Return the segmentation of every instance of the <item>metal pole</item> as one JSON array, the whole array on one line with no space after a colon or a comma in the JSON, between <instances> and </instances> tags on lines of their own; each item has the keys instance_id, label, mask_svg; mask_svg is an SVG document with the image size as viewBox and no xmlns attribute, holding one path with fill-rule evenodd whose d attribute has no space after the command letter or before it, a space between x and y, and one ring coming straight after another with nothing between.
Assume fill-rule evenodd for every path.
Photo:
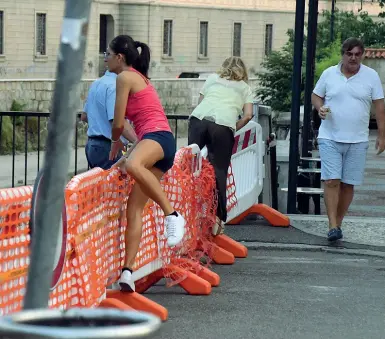
<instances>
[{"instance_id":1,"label":"metal pole","mask_svg":"<svg viewBox=\"0 0 385 339\"><path fill-rule=\"evenodd\" d=\"M330 41L333 42L334 40L334 30L335 14L335 1L337 0L332 0L331 18L330 23Z\"/></svg>"},{"instance_id":2,"label":"metal pole","mask_svg":"<svg viewBox=\"0 0 385 339\"><path fill-rule=\"evenodd\" d=\"M289 168L289 172L288 179L289 183L288 188L287 212L293 214L297 213L296 204L297 176L299 137L300 109L301 100L302 60L303 48L304 28L305 0L296 0L295 32L294 53L294 64L292 86L292 95L291 118L290 141Z\"/></svg>"},{"instance_id":3,"label":"metal pole","mask_svg":"<svg viewBox=\"0 0 385 339\"><path fill-rule=\"evenodd\" d=\"M301 151L302 157L311 157L309 148L311 147L311 124L312 116L311 118L312 108L311 99L314 83L315 56L316 50L317 23L318 11L318 0L309 0L308 26L307 41L306 71L304 105L304 114L302 130L302 146ZM300 195L297 197L298 205L298 209L301 213L308 214L309 212L309 203L310 195ZM310 179L308 175L299 176L298 184L302 187L310 187ZM302 168L309 168L309 162L307 161L302 161Z\"/></svg>"},{"instance_id":4,"label":"metal pole","mask_svg":"<svg viewBox=\"0 0 385 339\"><path fill-rule=\"evenodd\" d=\"M318 5L318 0L309 0L308 26L307 43L306 70L305 90L304 107L304 114L302 132L302 157L306 157L310 156L309 151L309 144L311 124L311 113L312 109L311 98L312 93L314 84L314 77L315 59L316 49L317 27Z\"/></svg>"},{"instance_id":5,"label":"metal pole","mask_svg":"<svg viewBox=\"0 0 385 339\"><path fill-rule=\"evenodd\" d=\"M36 228L32 240L32 247L26 292L24 303L24 309L46 308L48 305L50 288L61 215L64 199L64 189L66 184L70 157L70 150L77 108L79 103L78 88L83 70L88 24L92 0L66 0L59 53L58 58L57 75L53 100L52 111L50 118L43 172L44 179L40 185L41 195L37 202L36 221Z\"/></svg>"},{"instance_id":6,"label":"metal pole","mask_svg":"<svg viewBox=\"0 0 385 339\"><path fill-rule=\"evenodd\" d=\"M277 171L276 152L276 137L274 133L271 133L270 136L269 151L270 149L270 169L271 173L270 177L271 183L271 207L276 210L278 210L278 175Z\"/></svg>"}]
</instances>

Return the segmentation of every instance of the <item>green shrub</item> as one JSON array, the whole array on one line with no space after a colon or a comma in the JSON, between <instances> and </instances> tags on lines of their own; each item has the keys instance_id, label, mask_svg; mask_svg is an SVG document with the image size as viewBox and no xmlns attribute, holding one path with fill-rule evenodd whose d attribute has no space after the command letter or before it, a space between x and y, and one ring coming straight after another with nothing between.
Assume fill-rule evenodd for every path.
<instances>
[{"instance_id":1,"label":"green shrub","mask_svg":"<svg viewBox=\"0 0 385 339\"><path fill-rule=\"evenodd\" d=\"M326 69L339 63L341 59L341 44L342 46L341 38L337 38L331 45L326 48L324 48L323 52L324 56L320 61L316 62L315 73L314 75L315 79L315 83L318 81L321 75Z\"/></svg>"},{"instance_id":2,"label":"green shrub","mask_svg":"<svg viewBox=\"0 0 385 339\"><path fill-rule=\"evenodd\" d=\"M13 143L15 147L15 153L25 152L25 139L27 139L27 151L35 151L39 150L38 139L40 135L40 149L43 150L47 133L47 124L48 118L40 118L40 130L39 127L39 119L36 117L15 117L3 116L1 122L1 126L0 155L12 154L13 150ZM11 103L10 111L17 112L25 111L26 105L15 100ZM27 118L27 132L25 129L25 122ZM14 132L13 126L15 126L15 130Z\"/></svg>"}]
</instances>

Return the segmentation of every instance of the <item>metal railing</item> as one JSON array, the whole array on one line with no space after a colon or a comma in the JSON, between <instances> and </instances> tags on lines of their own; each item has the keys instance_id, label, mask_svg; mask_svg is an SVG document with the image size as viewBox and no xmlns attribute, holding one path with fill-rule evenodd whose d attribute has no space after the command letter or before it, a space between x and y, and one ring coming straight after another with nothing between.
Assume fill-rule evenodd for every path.
<instances>
[{"instance_id":1,"label":"metal railing","mask_svg":"<svg viewBox=\"0 0 385 339\"><path fill-rule=\"evenodd\" d=\"M0 112L0 180L0 187L15 187L15 185L25 185L30 184L30 180L35 179L36 175L28 176L29 172L28 167L30 154L36 154L35 163L36 173L41 169L41 151L44 151L45 143L45 139L47 132L50 113L46 112L18 112L10 111L8 112ZM70 167L71 174L76 175L79 171L79 162L78 151L80 147L84 147L87 139L87 124L80 121L80 113L78 113L78 118L74 127L74 139L73 143L74 155L74 164ZM184 115L166 115L169 121L173 131L176 141L181 134L187 131L187 127L179 123L182 121L187 121L190 116ZM24 161L24 167L23 180L16 182L15 178L16 162ZM86 168L81 168L80 171L88 170L88 164ZM11 163L11 171L9 171L9 160ZM9 182L5 184L9 176ZM20 155L24 157L21 161ZM63 143L68 142L63 139Z\"/></svg>"}]
</instances>

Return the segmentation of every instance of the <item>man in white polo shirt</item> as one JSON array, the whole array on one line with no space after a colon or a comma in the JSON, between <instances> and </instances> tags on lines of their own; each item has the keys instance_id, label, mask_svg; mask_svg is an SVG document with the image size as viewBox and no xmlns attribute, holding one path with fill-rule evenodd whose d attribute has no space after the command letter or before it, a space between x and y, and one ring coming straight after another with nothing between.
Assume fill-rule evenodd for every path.
<instances>
[{"instance_id":1,"label":"man in white polo shirt","mask_svg":"<svg viewBox=\"0 0 385 339\"><path fill-rule=\"evenodd\" d=\"M364 55L364 47L362 42L355 38L349 38L343 44L341 50L342 60L338 65L330 67L323 72L313 91L312 98L312 103L317 110L322 121L319 131L318 140L321 163L321 178L324 182L325 190L325 203L329 221L328 241L333 241L343 238L341 224L353 199L355 185L360 185L363 180L368 144L370 112L372 104L376 114L378 133L376 148L379 154L385 150L385 120L384 93L380 78L377 72L361 63Z\"/></svg>"}]
</instances>

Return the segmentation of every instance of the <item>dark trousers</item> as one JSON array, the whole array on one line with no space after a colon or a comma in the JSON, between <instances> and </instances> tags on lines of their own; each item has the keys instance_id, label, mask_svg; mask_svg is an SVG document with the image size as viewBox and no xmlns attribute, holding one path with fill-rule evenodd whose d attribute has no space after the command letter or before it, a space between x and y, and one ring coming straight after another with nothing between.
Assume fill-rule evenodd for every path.
<instances>
[{"instance_id":1,"label":"dark trousers","mask_svg":"<svg viewBox=\"0 0 385 339\"><path fill-rule=\"evenodd\" d=\"M204 119L202 120L192 117L190 119L188 131L188 144L197 144L201 149L205 146L207 146L208 152L208 158L215 171L216 179L216 185L218 193L218 202L217 215L221 220L225 222L227 218L227 211L226 207L227 203L226 194L228 169L230 165L234 140L234 132L229 128Z\"/></svg>"},{"instance_id":2,"label":"dark trousers","mask_svg":"<svg viewBox=\"0 0 385 339\"><path fill-rule=\"evenodd\" d=\"M101 137L89 137L85 149L86 156L88 163L89 167L92 168L99 167L105 170L110 169L115 162L117 162L122 155L122 151L118 153L118 157L113 161L109 160L109 155L111 147L111 143L108 139Z\"/></svg>"}]
</instances>

